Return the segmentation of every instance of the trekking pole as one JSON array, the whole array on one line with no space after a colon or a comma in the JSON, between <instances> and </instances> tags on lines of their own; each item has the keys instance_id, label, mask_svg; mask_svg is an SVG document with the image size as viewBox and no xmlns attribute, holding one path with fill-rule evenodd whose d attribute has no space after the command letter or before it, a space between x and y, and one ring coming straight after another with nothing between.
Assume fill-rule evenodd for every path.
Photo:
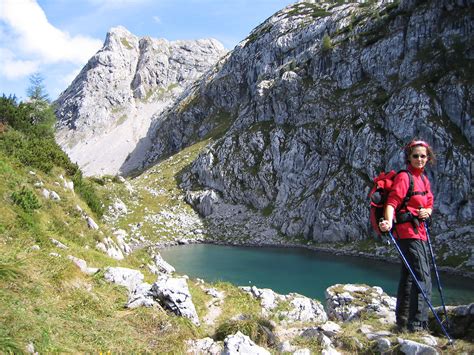
<instances>
[{"instance_id":1,"label":"trekking pole","mask_svg":"<svg viewBox=\"0 0 474 355\"><path fill-rule=\"evenodd\" d=\"M450 345L452 345L454 342L449 335L447 331L443 325L432 305L421 286L414 272L410 266L408 262L392 234L389 230L388 233L400 256L406 268L407 268L424 299L427 304L435 317L442 330L444 334L447 338Z\"/></svg>"},{"instance_id":2,"label":"trekking pole","mask_svg":"<svg viewBox=\"0 0 474 355\"><path fill-rule=\"evenodd\" d=\"M426 222L423 222L425 227L429 248L432 260L433 268L434 268L436 277L438 290L440 294L441 301L444 313L447 326L449 329L449 322L446 308L443 295L442 288L438 271L436 264L434 255L431 242L430 239L430 234L428 226Z\"/></svg>"}]
</instances>

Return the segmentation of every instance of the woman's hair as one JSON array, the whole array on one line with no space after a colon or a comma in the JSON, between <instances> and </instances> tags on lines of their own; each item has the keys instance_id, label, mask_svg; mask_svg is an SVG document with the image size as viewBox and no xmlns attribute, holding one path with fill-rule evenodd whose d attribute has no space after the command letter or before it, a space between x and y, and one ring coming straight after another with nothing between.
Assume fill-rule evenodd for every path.
<instances>
[{"instance_id":1,"label":"woman's hair","mask_svg":"<svg viewBox=\"0 0 474 355\"><path fill-rule=\"evenodd\" d=\"M414 139L408 143L404 148L404 152L405 158L406 163L409 163L409 158L413 151L416 147L425 147L427 151L428 158L428 162L432 165L435 163L436 159L434 152L430 145L425 141L418 139Z\"/></svg>"}]
</instances>

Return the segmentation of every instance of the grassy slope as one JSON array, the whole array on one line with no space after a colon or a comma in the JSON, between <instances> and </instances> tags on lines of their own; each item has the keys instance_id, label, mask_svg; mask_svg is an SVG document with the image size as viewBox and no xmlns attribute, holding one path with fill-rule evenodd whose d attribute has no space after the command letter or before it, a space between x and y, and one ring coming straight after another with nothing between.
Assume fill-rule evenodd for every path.
<instances>
[{"instance_id":1,"label":"grassy slope","mask_svg":"<svg viewBox=\"0 0 474 355\"><path fill-rule=\"evenodd\" d=\"M109 258L93 247L105 235L111 235L110 229L106 225L99 223L101 232L90 230L75 205L79 205L89 216L94 216L85 203L73 193L62 188L58 176L65 173L56 167L49 175L36 170L34 175L30 174L31 170L0 151L0 195L2 200L0 204L0 351L23 351L28 343L33 342L37 351L92 351L125 349L134 351L157 350L164 351L183 347L183 339L194 335L198 331L187 322L175 317L170 317L158 309L140 309L132 311L124 309L126 294L124 289L104 282L101 272L95 276L85 276L66 256L72 255L86 260L90 267L120 266L138 269L151 259L144 250L140 250L120 262ZM41 205L39 209L28 213L13 203L11 196L14 191L19 191L24 186L35 194ZM45 188L56 191L61 196L61 201L46 200L41 194L41 189L33 186L41 180ZM55 247L49 238L57 239L70 248L66 250ZM147 281L153 282L155 278L143 269ZM38 245L41 250L31 250L32 245ZM51 256L52 251L61 256Z\"/></svg>"},{"instance_id":2,"label":"grassy slope","mask_svg":"<svg viewBox=\"0 0 474 355\"><path fill-rule=\"evenodd\" d=\"M0 352L23 352L29 343L33 343L36 351L117 351L124 350L137 352L146 351L163 352L184 350L185 339L211 335L213 330L204 325L197 328L184 319L169 314L159 309L141 309L129 310L124 308L127 298L125 289L105 282L100 272L94 276L84 275L66 256L71 255L84 259L90 267L119 266L140 269L145 275L145 281L152 282L156 279L141 266L151 261L145 249L138 250L121 261L113 260L94 248L97 241L112 234L110 227L98 220L83 201L73 192L63 189L59 176L65 172L56 167L50 174L42 173L23 165L0 150L0 290ZM193 213L190 207L178 198L176 175L207 142L202 142L167 160L146 175L160 174L154 182L143 176L134 180L135 187L152 187L166 191L163 196L154 197L144 190L136 197L140 205L149 206L149 213L171 210ZM251 303L254 311L260 309L247 296L231 285L216 286L233 294L231 301L226 301L231 307L226 307L228 313L233 315L248 311ZM14 203L11 196L14 191L19 191L23 186L32 192L40 202L41 207L33 212L26 212ZM205 304L210 299L196 282L190 280L189 285L199 316L203 317L206 312ZM128 202L123 184L106 185L100 191L106 203L114 200L108 194L118 195ZM77 204L100 225L100 231L90 230L76 208ZM33 186L40 180L46 189L56 191L61 197L60 201L47 200L41 194L41 188ZM169 238L170 228L164 228L158 235L151 228L148 232L145 222L143 235L156 234L156 241ZM143 209L137 208L123 224L142 221ZM52 244L51 237L68 246L67 250L60 249ZM40 246L39 250L30 249L35 245ZM49 254L56 253L60 256L53 256Z\"/></svg>"}]
</instances>

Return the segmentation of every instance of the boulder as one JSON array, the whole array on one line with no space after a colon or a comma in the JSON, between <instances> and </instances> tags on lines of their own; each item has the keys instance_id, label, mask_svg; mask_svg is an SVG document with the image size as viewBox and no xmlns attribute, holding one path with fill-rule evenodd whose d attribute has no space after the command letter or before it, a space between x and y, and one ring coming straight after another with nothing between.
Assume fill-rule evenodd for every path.
<instances>
[{"instance_id":1,"label":"boulder","mask_svg":"<svg viewBox=\"0 0 474 355\"><path fill-rule=\"evenodd\" d=\"M160 303L177 315L190 319L194 324L198 325L200 324L199 319L188 288L186 278L172 278L163 274L153 285L151 289L153 296L160 301Z\"/></svg>"},{"instance_id":2,"label":"boulder","mask_svg":"<svg viewBox=\"0 0 474 355\"><path fill-rule=\"evenodd\" d=\"M59 195L54 191L50 191L49 194L49 198L54 201L60 201L61 199Z\"/></svg>"},{"instance_id":3,"label":"boulder","mask_svg":"<svg viewBox=\"0 0 474 355\"><path fill-rule=\"evenodd\" d=\"M151 291L151 285L147 283L140 283L142 284L137 284L129 294L129 298L127 302L126 307L131 309L139 307L150 307L157 306L158 304L153 297L153 293Z\"/></svg>"},{"instance_id":4,"label":"boulder","mask_svg":"<svg viewBox=\"0 0 474 355\"><path fill-rule=\"evenodd\" d=\"M220 355L222 352L222 346L211 338L207 337L202 339L190 340L187 341L187 349L186 353L191 354L197 354Z\"/></svg>"},{"instance_id":5,"label":"boulder","mask_svg":"<svg viewBox=\"0 0 474 355\"><path fill-rule=\"evenodd\" d=\"M132 251L132 249L128 243L126 241L127 234L124 230L120 229L119 229L112 233L115 237L118 246L125 255L129 255Z\"/></svg>"},{"instance_id":6,"label":"boulder","mask_svg":"<svg viewBox=\"0 0 474 355\"><path fill-rule=\"evenodd\" d=\"M156 270L158 274L159 273L171 274L175 272L175 268L164 260L159 253L153 256L154 265L150 266L152 270Z\"/></svg>"},{"instance_id":7,"label":"boulder","mask_svg":"<svg viewBox=\"0 0 474 355\"><path fill-rule=\"evenodd\" d=\"M245 286L239 288L248 293L253 297L259 300L262 307L262 311L264 315L268 315L277 307L280 302L285 301L289 303L289 308L290 309L278 312L277 317L284 318L286 322L310 322L323 323L327 321L327 315L323 307L320 302L295 293L291 293L287 295L281 295L276 293L270 289L260 289L254 286L250 287Z\"/></svg>"},{"instance_id":8,"label":"boulder","mask_svg":"<svg viewBox=\"0 0 474 355\"><path fill-rule=\"evenodd\" d=\"M400 346L400 350L403 354L410 355L421 355L419 354L428 355L438 355L439 353L436 349L428 345L419 343L411 340L401 339L403 338L399 338L397 339Z\"/></svg>"},{"instance_id":9,"label":"boulder","mask_svg":"<svg viewBox=\"0 0 474 355\"><path fill-rule=\"evenodd\" d=\"M71 255L68 255L67 258L72 261L75 265L79 267L80 270L84 273L88 275L92 275L96 274L99 270L99 268L92 268L87 266L87 262L84 260Z\"/></svg>"},{"instance_id":10,"label":"boulder","mask_svg":"<svg viewBox=\"0 0 474 355\"><path fill-rule=\"evenodd\" d=\"M121 260L124 259L123 253L122 252L118 246L110 237L106 237L100 242L96 243L96 248L102 251L108 255L110 257L117 260Z\"/></svg>"},{"instance_id":11,"label":"boulder","mask_svg":"<svg viewBox=\"0 0 474 355\"><path fill-rule=\"evenodd\" d=\"M126 287L130 293L134 291L137 286L143 283L144 275L139 271L127 268L119 267L108 267L105 269L104 278L109 282L114 283L118 285Z\"/></svg>"},{"instance_id":12,"label":"boulder","mask_svg":"<svg viewBox=\"0 0 474 355\"><path fill-rule=\"evenodd\" d=\"M246 286L239 288L248 293L253 297L260 301L260 303L264 311L267 313L277 307L279 301L284 300L285 297L276 293L270 289L260 289L255 286L248 287Z\"/></svg>"},{"instance_id":13,"label":"boulder","mask_svg":"<svg viewBox=\"0 0 474 355\"><path fill-rule=\"evenodd\" d=\"M227 336L224 341L224 349L222 353L224 355L246 354L259 355L270 355L270 352L263 348L257 345L247 336L238 331L236 334Z\"/></svg>"},{"instance_id":14,"label":"boulder","mask_svg":"<svg viewBox=\"0 0 474 355\"><path fill-rule=\"evenodd\" d=\"M287 321L294 322L306 322L323 323L327 321L328 317L322 305L319 301L314 300L307 297L297 295L290 301L290 305L291 309L287 312L280 312L287 316Z\"/></svg>"},{"instance_id":15,"label":"boulder","mask_svg":"<svg viewBox=\"0 0 474 355\"><path fill-rule=\"evenodd\" d=\"M91 217L87 216L86 218L87 224L89 228L94 230L98 230L99 228L97 224Z\"/></svg>"},{"instance_id":16,"label":"boulder","mask_svg":"<svg viewBox=\"0 0 474 355\"><path fill-rule=\"evenodd\" d=\"M349 321L360 318L361 313L366 312L373 313L377 315L381 321L389 323L394 323L395 319L394 310L395 312L396 299L385 294L380 287L371 287L363 285L355 285L347 284L345 285L337 284L328 288L325 293L329 318L333 320L345 321Z\"/></svg>"},{"instance_id":17,"label":"boulder","mask_svg":"<svg viewBox=\"0 0 474 355\"><path fill-rule=\"evenodd\" d=\"M451 337L456 338L463 338L474 334L474 303L466 305L452 306L446 306L449 322L449 333ZM437 334L442 335L442 331L438 323L432 314L430 312L429 325L430 329L434 330ZM442 320L444 318L444 313L442 307L436 307L435 310Z\"/></svg>"},{"instance_id":18,"label":"boulder","mask_svg":"<svg viewBox=\"0 0 474 355\"><path fill-rule=\"evenodd\" d=\"M62 249L66 250L64 249L69 249L68 247L59 241L53 238L50 238L50 241L58 248Z\"/></svg>"}]
</instances>

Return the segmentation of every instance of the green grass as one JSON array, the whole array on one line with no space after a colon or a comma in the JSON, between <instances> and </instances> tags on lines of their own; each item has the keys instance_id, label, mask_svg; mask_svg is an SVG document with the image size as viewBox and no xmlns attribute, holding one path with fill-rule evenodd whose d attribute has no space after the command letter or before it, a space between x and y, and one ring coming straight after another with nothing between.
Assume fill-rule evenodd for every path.
<instances>
[{"instance_id":1,"label":"green grass","mask_svg":"<svg viewBox=\"0 0 474 355\"><path fill-rule=\"evenodd\" d=\"M270 332L274 331L274 327L270 321L262 317L248 316L242 316L243 319L233 320L229 320L221 324L217 329L214 335L214 339L221 341L225 339L229 335L235 334L239 331L248 336L258 345L269 347L275 345L275 338L270 337Z\"/></svg>"},{"instance_id":2,"label":"green grass","mask_svg":"<svg viewBox=\"0 0 474 355\"><path fill-rule=\"evenodd\" d=\"M120 40L123 46L130 50L133 49L133 46L129 43L127 39L122 37L121 39L120 37Z\"/></svg>"},{"instance_id":3,"label":"green grass","mask_svg":"<svg viewBox=\"0 0 474 355\"><path fill-rule=\"evenodd\" d=\"M226 322L226 320L242 314L260 314L261 308L258 301L254 299L248 294L237 288L229 283L225 282L219 282L214 285L217 289L225 291L226 295L225 301L222 307L222 313L218 319L218 323Z\"/></svg>"}]
</instances>

